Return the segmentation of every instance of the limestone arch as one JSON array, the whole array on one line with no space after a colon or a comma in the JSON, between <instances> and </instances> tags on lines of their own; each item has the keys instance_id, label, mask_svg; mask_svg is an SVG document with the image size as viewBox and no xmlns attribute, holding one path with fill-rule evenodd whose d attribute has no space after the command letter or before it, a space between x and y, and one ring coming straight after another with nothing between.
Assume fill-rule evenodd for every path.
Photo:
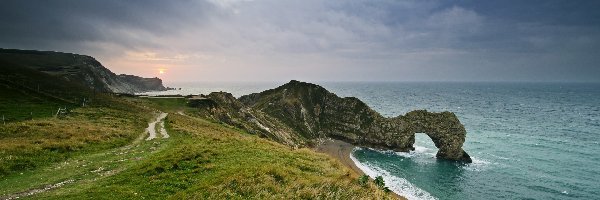
<instances>
[{"instance_id":1,"label":"limestone arch","mask_svg":"<svg viewBox=\"0 0 600 200\"><path fill-rule=\"evenodd\" d=\"M469 162L473 162L470 157L462 148L466 135L466 131L464 127L460 122L454 113L448 112L434 113L423 110L418 110L407 113L403 118L408 122L409 128L408 130L411 135L410 145L413 146L415 142L415 133L423 133L427 135L438 149L436 157L440 159Z\"/></svg>"}]
</instances>

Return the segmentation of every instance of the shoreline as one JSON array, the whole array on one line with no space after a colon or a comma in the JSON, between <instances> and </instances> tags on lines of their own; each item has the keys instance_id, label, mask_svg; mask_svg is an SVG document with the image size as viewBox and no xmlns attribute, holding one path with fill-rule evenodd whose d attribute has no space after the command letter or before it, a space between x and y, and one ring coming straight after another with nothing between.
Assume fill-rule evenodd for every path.
<instances>
[{"instance_id":1,"label":"shoreline","mask_svg":"<svg viewBox=\"0 0 600 200\"><path fill-rule=\"evenodd\" d=\"M349 143L340 140L332 139L325 139L318 145L313 149L317 152L326 154L339 161L344 165L352 170L356 175L360 176L365 174L354 162L350 157L350 155L355 147L355 146ZM401 199L405 200L406 198L392 191L393 196L397 198L397 199Z\"/></svg>"}]
</instances>

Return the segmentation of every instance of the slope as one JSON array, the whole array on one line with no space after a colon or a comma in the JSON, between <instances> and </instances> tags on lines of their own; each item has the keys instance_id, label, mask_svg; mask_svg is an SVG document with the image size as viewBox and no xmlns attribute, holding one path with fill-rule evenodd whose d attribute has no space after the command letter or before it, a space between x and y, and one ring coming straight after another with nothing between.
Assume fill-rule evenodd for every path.
<instances>
[{"instance_id":1,"label":"slope","mask_svg":"<svg viewBox=\"0 0 600 200\"><path fill-rule=\"evenodd\" d=\"M162 84L162 80L155 78L144 78L136 76L123 74L117 75L106 68L99 62L91 56L57 52L7 49L0 49L0 62L7 64L25 67L41 72L58 77L69 82L81 85L98 92L127 93L136 93L154 90L167 90Z\"/></svg>"}]
</instances>

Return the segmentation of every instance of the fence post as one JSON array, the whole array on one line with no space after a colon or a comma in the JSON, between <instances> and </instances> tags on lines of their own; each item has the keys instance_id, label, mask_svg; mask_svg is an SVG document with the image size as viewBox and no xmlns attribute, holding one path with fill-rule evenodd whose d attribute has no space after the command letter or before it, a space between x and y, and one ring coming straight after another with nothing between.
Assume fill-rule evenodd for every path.
<instances>
[{"instance_id":1,"label":"fence post","mask_svg":"<svg viewBox=\"0 0 600 200\"><path fill-rule=\"evenodd\" d=\"M2 117L3 125L5 125L5 116L3 114Z\"/></svg>"}]
</instances>

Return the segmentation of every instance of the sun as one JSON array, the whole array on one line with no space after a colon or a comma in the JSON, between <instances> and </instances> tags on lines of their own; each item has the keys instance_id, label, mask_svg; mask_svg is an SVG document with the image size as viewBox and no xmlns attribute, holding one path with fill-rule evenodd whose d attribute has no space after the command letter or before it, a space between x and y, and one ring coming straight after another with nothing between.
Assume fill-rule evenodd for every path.
<instances>
[{"instance_id":1,"label":"sun","mask_svg":"<svg viewBox=\"0 0 600 200\"><path fill-rule=\"evenodd\" d=\"M164 74L165 72L165 70L163 69L159 69L159 74Z\"/></svg>"}]
</instances>

